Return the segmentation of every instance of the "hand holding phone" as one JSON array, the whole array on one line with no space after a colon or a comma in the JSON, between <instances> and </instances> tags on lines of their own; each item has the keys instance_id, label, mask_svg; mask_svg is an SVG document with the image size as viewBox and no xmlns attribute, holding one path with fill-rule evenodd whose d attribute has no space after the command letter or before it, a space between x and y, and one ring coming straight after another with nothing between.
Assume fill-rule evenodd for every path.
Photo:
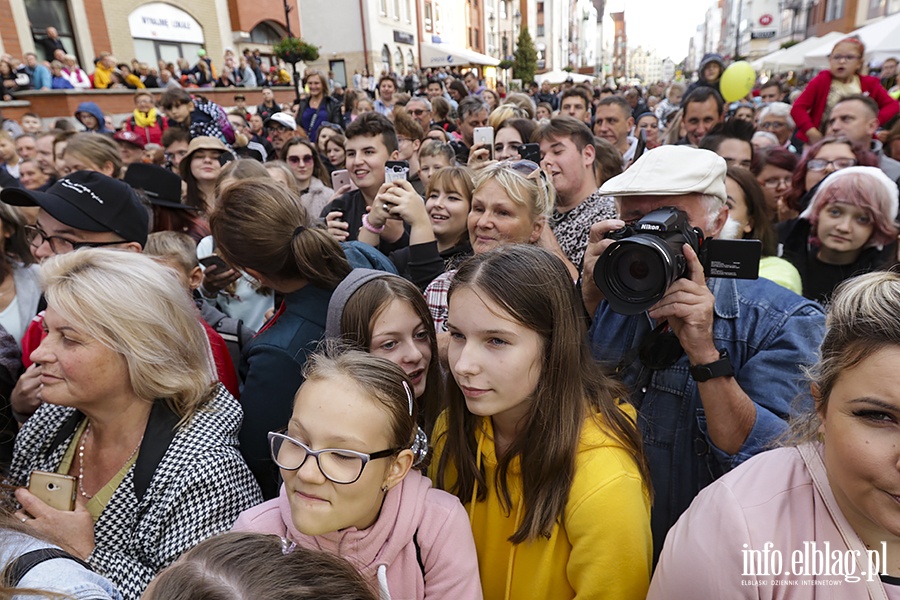
<instances>
[{"instance_id":1,"label":"hand holding phone","mask_svg":"<svg viewBox=\"0 0 900 600\"><path fill-rule=\"evenodd\" d=\"M521 160L528 160L540 165L541 156L540 153L540 145L537 143L523 143L516 148Z\"/></svg>"},{"instance_id":2,"label":"hand holding phone","mask_svg":"<svg viewBox=\"0 0 900 600\"><path fill-rule=\"evenodd\" d=\"M32 471L28 491L52 508L63 511L73 511L75 507L76 478L68 475L41 471Z\"/></svg>"},{"instance_id":3,"label":"hand holding phone","mask_svg":"<svg viewBox=\"0 0 900 600\"><path fill-rule=\"evenodd\" d=\"M231 268L221 257L215 254L213 254L199 259L199 263L206 268L214 266L218 269L220 273L225 271Z\"/></svg>"},{"instance_id":4,"label":"hand holding phone","mask_svg":"<svg viewBox=\"0 0 900 600\"><path fill-rule=\"evenodd\" d=\"M332 188L333 190L337 190L344 186L349 186L353 189L357 189L350 178L349 171L345 169L333 171L331 176Z\"/></svg>"},{"instance_id":5,"label":"hand holding phone","mask_svg":"<svg viewBox=\"0 0 900 600\"><path fill-rule=\"evenodd\" d=\"M400 160L398 161L387 161L385 164L385 183L389 183L398 180L408 180L409 164L407 160Z\"/></svg>"},{"instance_id":6,"label":"hand holding phone","mask_svg":"<svg viewBox=\"0 0 900 600\"><path fill-rule=\"evenodd\" d=\"M494 131L492 127L476 127L473 132L473 144L476 146L481 145L490 151L490 160L493 160L494 156Z\"/></svg>"}]
</instances>

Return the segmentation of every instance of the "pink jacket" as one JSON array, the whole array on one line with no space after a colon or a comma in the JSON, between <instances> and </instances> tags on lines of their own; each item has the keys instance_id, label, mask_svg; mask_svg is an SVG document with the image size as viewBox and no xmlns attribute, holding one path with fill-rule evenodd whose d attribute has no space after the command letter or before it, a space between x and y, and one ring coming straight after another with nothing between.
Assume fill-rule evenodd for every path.
<instances>
[{"instance_id":1,"label":"pink jacket","mask_svg":"<svg viewBox=\"0 0 900 600\"><path fill-rule=\"evenodd\" d=\"M791 109L791 115L795 123L798 137L804 142L809 141L805 132L814 127L819 128L824 115L831 86L832 76L830 71L824 70L810 81L803 92L794 103ZM879 79L871 76L859 75L862 94L871 97L879 106L878 120L883 127L900 109L900 103L888 95L887 91L882 87Z\"/></svg>"},{"instance_id":2,"label":"pink jacket","mask_svg":"<svg viewBox=\"0 0 900 600\"><path fill-rule=\"evenodd\" d=\"M668 533L658 566L652 580L647 600L694 600L700 598L716 598L766 600L851 600L868 598L865 575L857 581L847 580L870 570L866 556L860 563L846 560L848 548L826 507L826 498L816 490L809 472L797 448L781 448L757 455L704 489ZM827 563L833 564L833 554L838 551L847 566L840 575L814 575L816 568L821 574L824 567L815 565L815 552L820 557L831 555ZM900 599L900 586L884 585L888 599ZM838 518L850 535L855 535L842 513L836 508ZM831 488L826 486L827 501L837 508ZM775 574L777 556L782 560L780 573ZM768 570L749 563L769 564ZM887 556L887 561L894 563L898 557ZM876 575L873 585L882 585ZM803 572L804 564L809 570L809 576ZM799 561L795 567L793 561L796 556Z\"/></svg>"},{"instance_id":3,"label":"pink jacket","mask_svg":"<svg viewBox=\"0 0 900 600\"><path fill-rule=\"evenodd\" d=\"M307 536L297 531L292 522L289 501L283 484L279 497L242 512L232 530L274 534L287 538L304 547L324 550L347 559L368 579L379 586L382 600L441 600L480 600L482 596L475 545L466 512L457 498L441 490L432 489L430 480L417 471L411 471L404 480L387 493L381 512L375 524L366 530L351 528L319 536Z\"/></svg>"}]
</instances>

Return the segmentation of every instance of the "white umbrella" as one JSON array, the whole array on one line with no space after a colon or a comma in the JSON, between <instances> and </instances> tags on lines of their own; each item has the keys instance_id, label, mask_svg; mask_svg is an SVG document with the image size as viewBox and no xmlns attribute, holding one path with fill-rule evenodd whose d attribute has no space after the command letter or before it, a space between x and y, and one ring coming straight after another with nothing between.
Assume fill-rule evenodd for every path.
<instances>
[{"instance_id":1,"label":"white umbrella","mask_svg":"<svg viewBox=\"0 0 900 600\"><path fill-rule=\"evenodd\" d=\"M830 32L820 37L809 38L784 50L784 53L776 57L774 61L773 70L779 71L796 70L803 68L806 63L805 57L809 52L816 51L821 48L827 48L827 52L830 52L831 48L838 39L841 39L847 35L839 32Z\"/></svg>"},{"instance_id":2,"label":"white umbrella","mask_svg":"<svg viewBox=\"0 0 900 600\"><path fill-rule=\"evenodd\" d=\"M750 63L754 70L758 71L769 68L772 63L779 56L785 52L785 49L779 49L771 53L755 60Z\"/></svg>"},{"instance_id":3,"label":"white umbrella","mask_svg":"<svg viewBox=\"0 0 900 600\"><path fill-rule=\"evenodd\" d=\"M841 39L853 36L858 37L864 43L866 48L864 58L866 62L874 62L878 63L889 57L900 57L900 14L896 14L877 21L847 34L840 34L834 43ZM820 47L806 54L805 59L806 64L813 67L826 68L828 64L828 57L834 44L833 42L830 47Z\"/></svg>"}]
</instances>

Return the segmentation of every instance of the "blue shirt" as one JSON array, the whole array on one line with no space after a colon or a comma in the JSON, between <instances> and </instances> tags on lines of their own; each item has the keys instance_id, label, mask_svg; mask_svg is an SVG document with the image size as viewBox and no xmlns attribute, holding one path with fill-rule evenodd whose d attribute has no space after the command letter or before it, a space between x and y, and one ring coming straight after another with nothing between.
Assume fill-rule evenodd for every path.
<instances>
[{"instance_id":1,"label":"blue shirt","mask_svg":"<svg viewBox=\"0 0 900 600\"><path fill-rule=\"evenodd\" d=\"M35 90L46 89L50 89L52 84L52 77L49 69L40 64L38 64L34 69L32 75L32 85Z\"/></svg>"},{"instance_id":2,"label":"blue shirt","mask_svg":"<svg viewBox=\"0 0 900 600\"><path fill-rule=\"evenodd\" d=\"M590 338L594 357L616 368L625 356L632 357L619 371L638 409L638 423L650 468L655 497L651 520L656 557L661 549L667 532L701 489L726 472L765 449L788 428L787 419L800 410L813 409L800 366L814 364L825 329L824 313L817 304L765 279L751 281L712 278L707 283L715 298L713 333L716 348L727 350L738 384L756 406L756 419L749 436L736 454L727 454L713 445L708 435L705 416L696 382L689 375L689 359L684 354L671 368L655 371L645 369L634 351L656 324L646 313L631 316L614 313L605 300L599 306L590 331Z\"/></svg>"}]
</instances>

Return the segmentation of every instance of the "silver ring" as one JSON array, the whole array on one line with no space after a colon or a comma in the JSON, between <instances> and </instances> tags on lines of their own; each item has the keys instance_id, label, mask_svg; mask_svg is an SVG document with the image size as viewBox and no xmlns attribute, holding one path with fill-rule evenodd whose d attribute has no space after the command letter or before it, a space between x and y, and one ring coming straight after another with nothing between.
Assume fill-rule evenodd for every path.
<instances>
[{"instance_id":1,"label":"silver ring","mask_svg":"<svg viewBox=\"0 0 900 600\"><path fill-rule=\"evenodd\" d=\"M22 523L26 523L28 521L27 517L22 517L21 520Z\"/></svg>"}]
</instances>

